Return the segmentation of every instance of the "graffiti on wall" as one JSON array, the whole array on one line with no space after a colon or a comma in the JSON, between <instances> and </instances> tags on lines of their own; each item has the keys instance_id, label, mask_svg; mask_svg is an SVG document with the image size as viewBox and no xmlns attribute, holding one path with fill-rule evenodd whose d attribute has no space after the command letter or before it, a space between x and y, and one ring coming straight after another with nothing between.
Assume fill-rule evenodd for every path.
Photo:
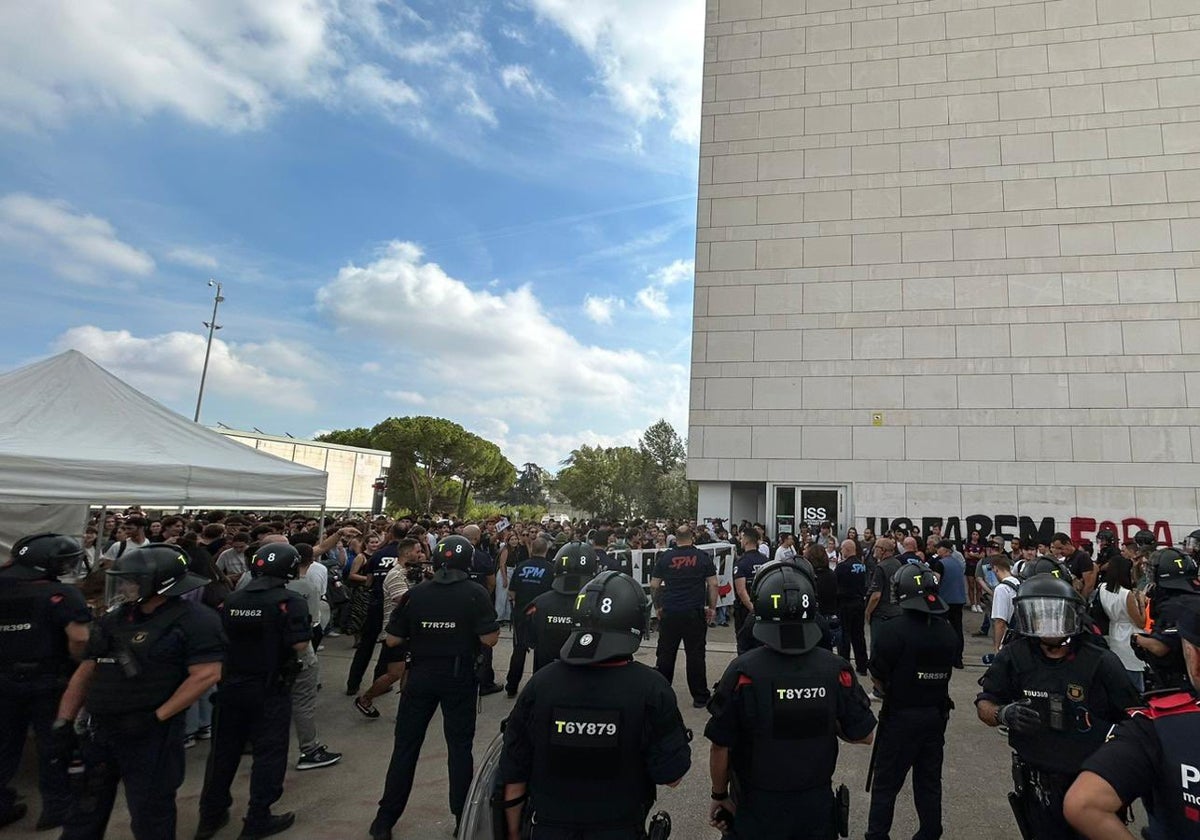
<instances>
[{"instance_id":1,"label":"graffiti on wall","mask_svg":"<svg viewBox=\"0 0 1200 840\"><path fill-rule=\"evenodd\" d=\"M1100 530L1109 530L1116 534L1119 541L1130 541L1138 530L1151 530L1160 545L1173 545L1170 523L1162 520L1151 522L1139 517L1126 517L1119 521L1076 516L1071 518L1066 528L1061 527L1055 517L1044 517L1036 520L1032 517L1000 514L991 515L975 514L970 516L923 517L916 521L906 517L866 517L865 525L877 534L898 527L910 529L918 525L923 536L928 536L936 526L941 526L944 538L961 544L973 531L979 531L982 539L996 534L1007 540L1018 538L1023 542L1048 544L1055 533L1061 532L1069 534L1073 541L1093 540Z\"/></svg>"}]
</instances>

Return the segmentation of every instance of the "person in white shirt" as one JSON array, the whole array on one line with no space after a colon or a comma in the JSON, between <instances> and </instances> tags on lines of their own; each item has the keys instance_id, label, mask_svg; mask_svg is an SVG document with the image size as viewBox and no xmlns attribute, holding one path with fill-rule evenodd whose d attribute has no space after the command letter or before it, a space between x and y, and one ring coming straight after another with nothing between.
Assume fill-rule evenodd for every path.
<instances>
[{"instance_id":1,"label":"person in white shirt","mask_svg":"<svg viewBox=\"0 0 1200 840\"><path fill-rule=\"evenodd\" d=\"M1116 555L1110 559L1105 572L1104 584L1096 590L1102 607L1109 620L1107 639L1109 648L1118 655L1131 681L1140 693L1144 690L1144 665L1130 645L1130 639L1134 632L1143 630L1144 621L1134 590L1131 560L1121 555Z\"/></svg>"},{"instance_id":2,"label":"person in white shirt","mask_svg":"<svg viewBox=\"0 0 1200 840\"><path fill-rule=\"evenodd\" d=\"M774 558L775 561L788 562L792 560L796 557L797 553L795 546L795 538L793 534L789 533L780 534L780 542L779 546L776 550Z\"/></svg>"},{"instance_id":3,"label":"person in white shirt","mask_svg":"<svg viewBox=\"0 0 1200 840\"><path fill-rule=\"evenodd\" d=\"M105 551L104 556L106 560L112 561L120 557L127 551L143 547L150 542L146 534L147 521L143 518L136 516L129 516L120 527L121 539L115 542Z\"/></svg>"},{"instance_id":4,"label":"person in white shirt","mask_svg":"<svg viewBox=\"0 0 1200 840\"><path fill-rule=\"evenodd\" d=\"M1019 588L1019 581L1011 574L1011 561L1005 554L998 554L987 559L999 581L992 594L991 624L995 649L998 651L1012 620L1014 608L1014 600Z\"/></svg>"},{"instance_id":5,"label":"person in white shirt","mask_svg":"<svg viewBox=\"0 0 1200 840\"><path fill-rule=\"evenodd\" d=\"M418 541L412 538L405 538L398 542L396 563L388 572L382 584L383 604L383 620L380 640L387 638L386 629L392 613L412 584L412 578L419 578L421 566L424 556ZM405 671L404 646L393 648L381 646L372 684L362 695L355 698L354 705L359 712L369 719L376 719L381 715L372 703L375 699L389 692L395 684L402 679Z\"/></svg>"}]
</instances>

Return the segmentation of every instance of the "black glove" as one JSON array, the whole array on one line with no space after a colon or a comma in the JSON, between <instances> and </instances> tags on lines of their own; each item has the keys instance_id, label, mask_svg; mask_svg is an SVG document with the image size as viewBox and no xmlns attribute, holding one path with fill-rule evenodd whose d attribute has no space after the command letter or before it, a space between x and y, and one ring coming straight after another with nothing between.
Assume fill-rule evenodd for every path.
<instances>
[{"instance_id":1,"label":"black glove","mask_svg":"<svg viewBox=\"0 0 1200 840\"><path fill-rule=\"evenodd\" d=\"M1001 724L1006 726L1009 730L1023 734L1029 734L1039 731L1044 725L1039 713L1031 707L1031 702L1028 698L1023 700L1005 705L1000 709L998 717Z\"/></svg>"},{"instance_id":2,"label":"black glove","mask_svg":"<svg viewBox=\"0 0 1200 840\"><path fill-rule=\"evenodd\" d=\"M50 760L56 764L65 765L69 763L76 749L78 740L76 734L73 721L59 718L51 726L51 737Z\"/></svg>"}]
</instances>

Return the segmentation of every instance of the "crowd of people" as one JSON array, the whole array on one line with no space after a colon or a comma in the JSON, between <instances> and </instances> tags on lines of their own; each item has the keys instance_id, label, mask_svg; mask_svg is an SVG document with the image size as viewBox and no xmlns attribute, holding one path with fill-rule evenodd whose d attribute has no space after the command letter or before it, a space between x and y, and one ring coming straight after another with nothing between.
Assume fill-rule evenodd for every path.
<instances>
[{"instance_id":1,"label":"crowd of people","mask_svg":"<svg viewBox=\"0 0 1200 840\"><path fill-rule=\"evenodd\" d=\"M921 838L942 837L941 770L952 671L963 668L967 633L991 640L976 710L982 723L1006 728L1014 754L1013 816L1024 838L1131 837L1121 820L1131 799L1144 798L1151 813L1151 840L1200 836L1179 832L1189 781L1177 792L1163 767L1191 755L1157 739L1160 725L1191 733L1200 645L1200 530L1178 551L1143 531L1124 543L1102 530L1094 547L1057 532L1044 543L972 533L961 544L913 529L843 531L826 522L771 536L762 524L725 522L461 521L446 517L348 517L325 523L311 517L213 511L155 516L135 508L94 516L81 540L41 534L19 542L0 574L0 745L0 826L23 819L26 809L9 786L29 724L39 740L40 829L64 825L63 839L103 837L120 781L124 781L136 840L175 836L175 791L183 779L183 750L212 740L196 838L211 838L229 821L230 788L242 753L249 748L255 761L243 840L273 835L293 825L293 814L274 814L295 728L298 770L316 770L341 761L319 738L315 709L325 639L355 637L344 693L361 716L379 718L375 700L401 687L394 750L370 836L386 840L405 811L426 729L439 706L444 719L452 814L461 820L474 768L472 753L477 697L502 692L515 701L494 782L504 793L494 836L517 840L540 816L538 839L598 827L639 838L657 785L677 783L692 763L671 684L680 645L693 707L708 709L713 826L737 838L831 838L841 819L841 796L830 788L838 741L875 743L867 840L887 838L899 790L911 770ZM738 654L714 687L707 674L708 629L732 622ZM503 622L512 624L512 653L501 683L491 656ZM728 592L706 543L735 544ZM653 670L631 661L653 626L658 632ZM804 756L806 771L782 783L774 768ZM599 780L612 783L612 795L592 808L587 794ZM1100 748L1109 728L1132 715L1110 747ZM634 580L633 552L645 552L642 580Z\"/></svg>"}]
</instances>

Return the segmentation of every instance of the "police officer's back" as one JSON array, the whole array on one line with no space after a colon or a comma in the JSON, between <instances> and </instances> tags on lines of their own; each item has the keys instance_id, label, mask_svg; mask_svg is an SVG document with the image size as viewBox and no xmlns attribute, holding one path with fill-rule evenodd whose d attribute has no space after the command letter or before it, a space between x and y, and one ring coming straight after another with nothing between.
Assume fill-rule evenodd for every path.
<instances>
[{"instance_id":1,"label":"police officer's back","mask_svg":"<svg viewBox=\"0 0 1200 840\"><path fill-rule=\"evenodd\" d=\"M433 579L408 590L408 597L394 609L386 629L389 647L407 642L410 658L407 683L398 707L394 747L379 808L370 829L373 840L387 840L407 805L423 740L434 713L440 706L447 743L450 809L459 819L472 777L472 744L475 732L478 687L474 663L481 646L492 647L498 638L498 623L490 594L483 587L469 579L468 573L474 548L465 537L449 536L437 543L432 557L436 569Z\"/></svg>"},{"instance_id":2,"label":"police officer's back","mask_svg":"<svg viewBox=\"0 0 1200 840\"><path fill-rule=\"evenodd\" d=\"M271 543L260 547L252 557L248 568L253 580L227 597L219 610L230 645L215 705L215 728L200 804L200 820L195 840L208 840L229 820L230 788L247 742L254 748L249 804L242 834L243 840L273 835L291 826L295 818L293 813L272 815L269 808L281 797L287 762L292 709L291 687L300 666L296 653L307 646L311 637L311 620L305 599L285 586L298 575L300 556L296 548L286 543Z\"/></svg>"},{"instance_id":3,"label":"police officer's back","mask_svg":"<svg viewBox=\"0 0 1200 840\"><path fill-rule=\"evenodd\" d=\"M725 671L709 707L712 716L704 732L710 741L713 802L710 817L716 827L728 827L718 817L719 807L735 812L731 836L745 840L829 840L835 836L835 800L831 785L838 754L837 738L869 744L876 722L869 701L847 660L817 646L821 633L816 621L818 611L815 587L809 573L790 563L772 563L760 571L755 587L753 633L764 645L734 659Z\"/></svg>"},{"instance_id":4,"label":"police officer's back","mask_svg":"<svg viewBox=\"0 0 1200 840\"><path fill-rule=\"evenodd\" d=\"M1104 646L1102 640L1087 632L1082 619L1083 602L1071 583L1044 572L1023 582L1015 600L1015 630L1019 637L1002 647L980 682L982 690L975 701L979 717L986 725L1007 727L1009 744L1014 751L1014 792L1008 796L1023 837L1077 838L1062 815L1063 797L1088 756L1102 743L1111 726L1123 718L1127 709L1139 706L1141 701L1119 658Z\"/></svg>"},{"instance_id":5,"label":"police officer's back","mask_svg":"<svg viewBox=\"0 0 1200 840\"><path fill-rule=\"evenodd\" d=\"M537 838L571 840L641 838L647 814L655 799L655 784L676 784L690 767L690 746L672 689L660 673L632 659L645 632L646 600L642 588L630 576L607 570L589 582L576 597L575 629L562 648L562 659L537 672L521 694L507 723L499 778L505 785L505 799L511 802L527 795ZM509 834L515 833L521 805L515 803L509 810Z\"/></svg>"},{"instance_id":6,"label":"police officer's back","mask_svg":"<svg viewBox=\"0 0 1200 840\"><path fill-rule=\"evenodd\" d=\"M39 750L39 789L43 808L37 824L38 831L63 824L69 801L66 765L60 760L52 760L52 727L60 697L86 644L91 614L78 588L59 582L58 577L83 558L83 550L75 539L55 534L42 534L22 538L13 545L11 563L0 569L0 828L24 817L27 805L15 802L15 792L8 786L19 766L28 728L32 725Z\"/></svg>"},{"instance_id":7,"label":"police officer's back","mask_svg":"<svg viewBox=\"0 0 1200 840\"><path fill-rule=\"evenodd\" d=\"M188 557L171 544L159 543L125 552L108 571L110 612L97 621L82 664L76 670L60 704L58 728L67 729L85 704L91 718L91 734L79 747L87 776L87 795L73 798L61 840L90 840L104 835L119 783L123 781L134 840L155 840L176 835L175 793L184 778L183 712L219 680L226 642L216 612L200 603L181 599L181 595L207 585L207 579L188 572Z\"/></svg>"},{"instance_id":8,"label":"police officer's back","mask_svg":"<svg viewBox=\"0 0 1200 840\"><path fill-rule=\"evenodd\" d=\"M527 630L525 640L534 653L534 673L559 657L563 645L573 631L575 601L580 589L598 573L597 558L591 546L581 542L570 542L559 548L554 561L554 577L550 591L537 596L524 611Z\"/></svg>"},{"instance_id":9,"label":"police officer's back","mask_svg":"<svg viewBox=\"0 0 1200 840\"><path fill-rule=\"evenodd\" d=\"M871 804L866 840L884 840L889 836L896 798L911 768L913 776L913 792L920 828L917 837L934 838L942 836L942 768L946 726L952 704L948 695L950 678L958 656L958 636L944 616L948 608L939 594L939 580L930 568L922 564L904 566L896 570L891 585L894 600L903 613L889 621L887 630L873 645L869 669L885 697L876 736Z\"/></svg>"},{"instance_id":10,"label":"police officer's back","mask_svg":"<svg viewBox=\"0 0 1200 840\"><path fill-rule=\"evenodd\" d=\"M1177 627L1185 651L1189 681L1187 690L1151 695L1146 706L1134 711L1131 719L1118 725L1104 744L1083 763L1083 771L1069 791L1065 805L1066 816L1079 832L1088 837L1130 837L1118 812L1142 797L1151 815L1149 840L1200 840L1200 820L1196 819L1200 786L1200 704L1195 689L1200 683L1200 598L1192 598L1180 615Z\"/></svg>"}]
</instances>

